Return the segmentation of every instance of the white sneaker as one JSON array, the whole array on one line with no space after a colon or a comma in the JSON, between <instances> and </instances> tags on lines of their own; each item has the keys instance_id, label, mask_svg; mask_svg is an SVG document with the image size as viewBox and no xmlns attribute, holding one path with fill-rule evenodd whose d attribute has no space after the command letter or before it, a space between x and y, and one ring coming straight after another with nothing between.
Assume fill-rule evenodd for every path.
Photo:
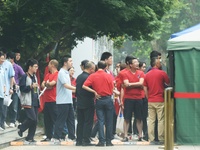
<instances>
[{"instance_id":1,"label":"white sneaker","mask_svg":"<svg viewBox=\"0 0 200 150\"><path fill-rule=\"evenodd\" d=\"M5 130L1 127L0 126L0 131L4 131Z\"/></svg>"},{"instance_id":2,"label":"white sneaker","mask_svg":"<svg viewBox=\"0 0 200 150\"><path fill-rule=\"evenodd\" d=\"M7 128L9 127L5 121L4 123L4 127Z\"/></svg>"},{"instance_id":3,"label":"white sneaker","mask_svg":"<svg viewBox=\"0 0 200 150\"><path fill-rule=\"evenodd\" d=\"M98 139L97 137L90 137L91 140L95 142L99 140Z\"/></svg>"},{"instance_id":4,"label":"white sneaker","mask_svg":"<svg viewBox=\"0 0 200 150\"><path fill-rule=\"evenodd\" d=\"M59 143L61 141L58 139L53 138L52 137L51 142L55 143Z\"/></svg>"},{"instance_id":5,"label":"white sneaker","mask_svg":"<svg viewBox=\"0 0 200 150\"><path fill-rule=\"evenodd\" d=\"M15 124L14 123L10 123L9 127L12 128L16 127L15 126Z\"/></svg>"},{"instance_id":6,"label":"white sneaker","mask_svg":"<svg viewBox=\"0 0 200 150\"><path fill-rule=\"evenodd\" d=\"M114 139L122 140L121 136L120 138L116 133L114 136Z\"/></svg>"},{"instance_id":7,"label":"white sneaker","mask_svg":"<svg viewBox=\"0 0 200 150\"><path fill-rule=\"evenodd\" d=\"M73 140L68 138L66 138L65 141L68 142L73 142Z\"/></svg>"},{"instance_id":8,"label":"white sneaker","mask_svg":"<svg viewBox=\"0 0 200 150\"><path fill-rule=\"evenodd\" d=\"M132 136L133 140L138 140L138 135L135 134Z\"/></svg>"}]
</instances>

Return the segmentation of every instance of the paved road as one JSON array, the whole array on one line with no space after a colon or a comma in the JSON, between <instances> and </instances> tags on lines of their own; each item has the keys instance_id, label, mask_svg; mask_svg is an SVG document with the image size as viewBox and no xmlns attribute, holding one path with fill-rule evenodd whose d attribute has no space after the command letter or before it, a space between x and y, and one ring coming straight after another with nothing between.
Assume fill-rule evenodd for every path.
<instances>
[{"instance_id":1,"label":"paved road","mask_svg":"<svg viewBox=\"0 0 200 150\"><path fill-rule=\"evenodd\" d=\"M6 150L37 150L53 150L57 149L62 150L70 149L71 150L100 150L104 149L111 150L142 150L163 150L156 146L149 146L139 145L141 146L133 145L129 146L127 145L123 145L125 146L120 146L104 147L96 147L92 146L88 147L72 146L10 146L6 148L3 149ZM180 146L179 145L178 150L200 150L200 146Z\"/></svg>"}]
</instances>

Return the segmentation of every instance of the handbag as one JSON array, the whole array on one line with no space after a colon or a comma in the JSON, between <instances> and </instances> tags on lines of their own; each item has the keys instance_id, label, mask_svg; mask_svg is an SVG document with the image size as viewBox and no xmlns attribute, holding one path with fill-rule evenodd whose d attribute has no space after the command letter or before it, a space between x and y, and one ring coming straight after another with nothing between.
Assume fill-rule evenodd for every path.
<instances>
[{"instance_id":1,"label":"handbag","mask_svg":"<svg viewBox=\"0 0 200 150\"><path fill-rule=\"evenodd\" d=\"M8 105L9 107L12 101L11 96L12 95L7 96L9 95L5 95L4 98L3 103L4 101L4 105L8 107Z\"/></svg>"},{"instance_id":2,"label":"handbag","mask_svg":"<svg viewBox=\"0 0 200 150\"><path fill-rule=\"evenodd\" d=\"M120 107L117 119L116 128L116 133L118 134L119 133L123 133L124 132L123 129L124 119L123 112L121 108L122 107Z\"/></svg>"}]
</instances>

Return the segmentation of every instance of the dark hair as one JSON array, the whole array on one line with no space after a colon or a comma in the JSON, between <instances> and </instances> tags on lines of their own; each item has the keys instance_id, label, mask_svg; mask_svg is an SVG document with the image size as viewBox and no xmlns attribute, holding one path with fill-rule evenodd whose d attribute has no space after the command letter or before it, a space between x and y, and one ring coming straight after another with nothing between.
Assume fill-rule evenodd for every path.
<instances>
[{"instance_id":1,"label":"dark hair","mask_svg":"<svg viewBox=\"0 0 200 150\"><path fill-rule=\"evenodd\" d=\"M125 61L125 62L128 66L129 62L130 59L132 62L133 56L126 56Z\"/></svg>"},{"instance_id":2,"label":"dark hair","mask_svg":"<svg viewBox=\"0 0 200 150\"><path fill-rule=\"evenodd\" d=\"M157 59L158 58L154 57L152 59L151 57L150 63L151 67L154 67L156 65L156 61Z\"/></svg>"},{"instance_id":3,"label":"dark hair","mask_svg":"<svg viewBox=\"0 0 200 150\"><path fill-rule=\"evenodd\" d=\"M126 64L124 63L123 62L120 66L120 71L126 68Z\"/></svg>"},{"instance_id":4,"label":"dark hair","mask_svg":"<svg viewBox=\"0 0 200 150\"><path fill-rule=\"evenodd\" d=\"M88 60L84 60L82 62L81 60L81 65L85 70L85 65L90 61Z\"/></svg>"},{"instance_id":5,"label":"dark hair","mask_svg":"<svg viewBox=\"0 0 200 150\"><path fill-rule=\"evenodd\" d=\"M97 65L98 69L105 69L107 65L106 65L105 61L99 61Z\"/></svg>"},{"instance_id":6,"label":"dark hair","mask_svg":"<svg viewBox=\"0 0 200 150\"><path fill-rule=\"evenodd\" d=\"M104 52L103 54L102 52L101 59L99 60L103 61L107 59L111 56L113 55L109 52Z\"/></svg>"},{"instance_id":7,"label":"dark hair","mask_svg":"<svg viewBox=\"0 0 200 150\"><path fill-rule=\"evenodd\" d=\"M28 62L27 60L25 70L27 73L29 68L31 65L31 67L36 64L38 64L38 61L32 58L30 59L28 59Z\"/></svg>"},{"instance_id":8,"label":"dark hair","mask_svg":"<svg viewBox=\"0 0 200 150\"><path fill-rule=\"evenodd\" d=\"M74 69L73 65L72 67L71 67L67 70L69 71L73 68Z\"/></svg>"},{"instance_id":9,"label":"dark hair","mask_svg":"<svg viewBox=\"0 0 200 150\"><path fill-rule=\"evenodd\" d=\"M20 49L17 49L17 48L12 51L12 52L16 53L20 53Z\"/></svg>"},{"instance_id":10,"label":"dark hair","mask_svg":"<svg viewBox=\"0 0 200 150\"><path fill-rule=\"evenodd\" d=\"M7 54L7 58L10 59L15 59L16 56L14 52L8 52Z\"/></svg>"},{"instance_id":11,"label":"dark hair","mask_svg":"<svg viewBox=\"0 0 200 150\"><path fill-rule=\"evenodd\" d=\"M63 64L68 61L70 57L71 58L72 57L68 55L66 55L62 57L61 61L61 65L65 65Z\"/></svg>"},{"instance_id":12,"label":"dark hair","mask_svg":"<svg viewBox=\"0 0 200 150\"><path fill-rule=\"evenodd\" d=\"M95 63L91 61L89 61L85 64L84 69L90 69L94 64L95 66Z\"/></svg>"},{"instance_id":13,"label":"dark hair","mask_svg":"<svg viewBox=\"0 0 200 150\"><path fill-rule=\"evenodd\" d=\"M0 52L0 57L3 56L4 56L4 54L1 50Z\"/></svg>"},{"instance_id":14,"label":"dark hair","mask_svg":"<svg viewBox=\"0 0 200 150\"><path fill-rule=\"evenodd\" d=\"M157 51L152 51L150 54L150 59L154 57L162 56L161 55L161 53Z\"/></svg>"},{"instance_id":15,"label":"dark hair","mask_svg":"<svg viewBox=\"0 0 200 150\"><path fill-rule=\"evenodd\" d=\"M128 61L127 63L130 64L132 64L132 60L134 59L138 59L134 57L131 57Z\"/></svg>"},{"instance_id":16,"label":"dark hair","mask_svg":"<svg viewBox=\"0 0 200 150\"><path fill-rule=\"evenodd\" d=\"M140 68L144 65L142 64L147 64L143 61L139 61L139 68Z\"/></svg>"}]
</instances>

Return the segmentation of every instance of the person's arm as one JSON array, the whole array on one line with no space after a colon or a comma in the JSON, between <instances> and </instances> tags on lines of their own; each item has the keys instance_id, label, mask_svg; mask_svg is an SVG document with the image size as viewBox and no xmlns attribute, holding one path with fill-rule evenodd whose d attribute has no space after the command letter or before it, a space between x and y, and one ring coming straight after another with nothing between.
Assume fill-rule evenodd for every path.
<instances>
[{"instance_id":1,"label":"person's arm","mask_svg":"<svg viewBox=\"0 0 200 150\"><path fill-rule=\"evenodd\" d=\"M125 79L127 80L124 80L124 86L127 88L131 88L142 87L143 86L144 78L140 78L139 81L140 82L131 82L130 84L129 80Z\"/></svg>"},{"instance_id":2,"label":"person's arm","mask_svg":"<svg viewBox=\"0 0 200 150\"><path fill-rule=\"evenodd\" d=\"M72 92L75 92L76 91L76 87L73 86L69 84L65 83L66 84L63 84L65 88L70 89L68 90L72 90Z\"/></svg>"},{"instance_id":3,"label":"person's arm","mask_svg":"<svg viewBox=\"0 0 200 150\"><path fill-rule=\"evenodd\" d=\"M88 86L83 85L82 88L90 92L95 94L96 99L99 99L100 98L100 94L99 96L98 93L94 90Z\"/></svg>"},{"instance_id":4,"label":"person's arm","mask_svg":"<svg viewBox=\"0 0 200 150\"><path fill-rule=\"evenodd\" d=\"M9 93L10 95L13 94L13 86L15 81L13 76L12 78L11 76L10 81L10 88Z\"/></svg>"},{"instance_id":5,"label":"person's arm","mask_svg":"<svg viewBox=\"0 0 200 150\"><path fill-rule=\"evenodd\" d=\"M26 93L30 92L33 88L33 85L26 85L26 80L27 76L25 75L23 75L20 80L19 83L21 93L22 92Z\"/></svg>"},{"instance_id":6,"label":"person's arm","mask_svg":"<svg viewBox=\"0 0 200 150\"><path fill-rule=\"evenodd\" d=\"M146 86L144 86L144 90L146 98L148 99L148 90Z\"/></svg>"}]
</instances>

